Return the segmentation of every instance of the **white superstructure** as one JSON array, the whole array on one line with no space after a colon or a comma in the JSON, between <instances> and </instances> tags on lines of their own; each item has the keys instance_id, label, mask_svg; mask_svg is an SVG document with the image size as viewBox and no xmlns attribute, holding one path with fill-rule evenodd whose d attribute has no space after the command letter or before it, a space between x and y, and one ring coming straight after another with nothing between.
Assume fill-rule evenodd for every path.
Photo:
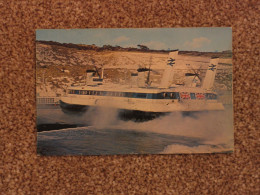
<instances>
[{"instance_id":1,"label":"white superstructure","mask_svg":"<svg viewBox=\"0 0 260 195\"><path fill-rule=\"evenodd\" d=\"M128 111L137 111L151 113L167 113L177 111L189 112L192 111L217 110L224 110L222 103L218 102L216 93L212 89L215 77L217 64L218 64L218 59L209 59L209 65L202 87L196 87L196 79L188 79L185 86L172 85L172 80L175 73L175 66L178 66L178 63L185 63L185 59L178 55L178 50L170 53L161 82L160 86L156 88L150 86L146 83L145 74L145 70L139 71L137 75L133 73L132 83L129 85L102 84L102 79L98 79L94 80L90 70L87 74L87 82L85 86L72 86L67 89L67 95L61 98L61 106L64 110L69 109L74 110L91 107L111 107ZM192 61L189 58L189 63Z\"/></svg>"}]
</instances>

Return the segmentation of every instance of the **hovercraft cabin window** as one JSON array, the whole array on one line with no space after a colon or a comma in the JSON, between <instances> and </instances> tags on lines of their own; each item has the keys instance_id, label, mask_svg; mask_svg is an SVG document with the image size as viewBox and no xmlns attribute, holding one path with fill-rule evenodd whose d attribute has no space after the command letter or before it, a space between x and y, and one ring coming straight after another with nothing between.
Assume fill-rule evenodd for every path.
<instances>
[{"instance_id":1,"label":"hovercraft cabin window","mask_svg":"<svg viewBox=\"0 0 260 195\"><path fill-rule=\"evenodd\" d=\"M74 90L74 94L79 94L79 90Z\"/></svg>"},{"instance_id":2,"label":"hovercraft cabin window","mask_svg":"<svg viewBox=\"0 0 260 195\"><path fill-rule=\"evenodd\" d=\"M68 90L69 94L89 95L107 96L122 97L134 98L153 99L179 99L180 97L179 93L177 92L171 92L153 93L141 93L123 92L104 91L99 91L81 90ZM207 98L210 99L216 99L216 95L214 94L207 94ZM191 99L195 99L195 94L191 93Z\"/></svg>"},{"instance_id":3,"label":"hovercraft cabin window","mask_svg":"<svg viewBox=\"0 0 260 195\"><path fill-rule=\"evenodd\" d=\"M191 100L192 99L196 99L195 93L190 93Z\"/></svg>"},{"instance_id":4,"label":"hovercraft cabin window","mask_svg":"<svg viewBox=\"0 0 260 195\"><path fill-rule=\"evenodd\" d=\"M136 93L135 96L137 98L146 98L147 94L145 93Z\"/></svg>"},{"instance_id":5,"label":"hovercraft cabin window","mask_svg":"<svg viewBox=\"0 0 260 195\"><path fill-rule=\"evenodd\" d=\"M210 93L206 93L206 98L209 99L217 99L217 95L215 94Z\"/></svg>"},{"instance_id":6,"label":"hovercraft cabin window","mask_svg":"<svg viewBox=\"0 0 260 195\"><path fill-rule=\"evenodd\" d=\"M125 92L124 98L125 97L133 97L133 93L129 92Z\"/></svg>"},{"instance_id":7,"label":"hovercraft cabin window","mask_svg":"<svg viewBox=\"0 0 260 195\"><path fill-rule=\"evenodd\" d=\"M149 94L148 97L150 99L179 99L179 93L177 92L161 92L163 93L153 94Z\"/></svg>"}]
</instances>

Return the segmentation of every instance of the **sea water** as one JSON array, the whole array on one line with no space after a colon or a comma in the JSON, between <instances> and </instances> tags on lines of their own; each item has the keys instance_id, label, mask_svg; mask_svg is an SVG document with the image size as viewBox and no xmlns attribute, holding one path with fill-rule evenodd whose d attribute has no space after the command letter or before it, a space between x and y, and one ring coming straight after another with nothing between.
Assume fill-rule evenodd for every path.
<instances>
[{"instance_id":1,"label":"sea water","mask_svg":"<svg viewBox=\"0 0 260 195\"><path fill-rule=\"evenodd\" d=\"M37 150L39 155L103 155L126 154L161 154L184 153L198 153L233 152L233 121L232 108L227 107L225 111L219 112L212 112L198 113L191 116L184 116L180 113L174 113L149 121L144 122L122 121L116 118L116 110L106 109L91 111L82 116L68 115L64 114L59 108L55 109L46 109L38 110L37 115L37 125L54 123L58 128L59 124L73 124L77 126L73 128L65 128L56 130L37 132Z\"/></svg>"}]
</instances>

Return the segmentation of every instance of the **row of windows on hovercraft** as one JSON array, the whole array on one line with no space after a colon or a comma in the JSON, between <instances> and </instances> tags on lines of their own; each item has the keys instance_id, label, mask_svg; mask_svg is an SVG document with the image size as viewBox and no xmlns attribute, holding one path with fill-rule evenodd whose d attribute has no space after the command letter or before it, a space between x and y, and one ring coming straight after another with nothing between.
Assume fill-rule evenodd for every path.
<instances>
[{"instance_id":1,"label":"row of windows on hovercraft","mask_svg":"<svg viewBox=\"0 0 260 195\"><path fill-rule=\"evenodd\" d=\"M69 90L69 94L86 95L106 96L122 97L133 98L155 99L217 99L217 95L212 93L197 93L179 92L172 92L152 93L142 93L126 92L122 92L104 91L100 91L80 90Z\"/></svg>"}]
</instances>

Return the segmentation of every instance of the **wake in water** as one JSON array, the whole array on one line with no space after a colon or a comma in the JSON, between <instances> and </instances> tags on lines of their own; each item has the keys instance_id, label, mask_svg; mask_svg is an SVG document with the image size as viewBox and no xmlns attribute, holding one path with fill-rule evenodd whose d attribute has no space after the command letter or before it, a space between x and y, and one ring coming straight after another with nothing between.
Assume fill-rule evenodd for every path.
<instances>
[{"instance_id":1,"label":"wake in water","mask_svg":"<svg viewBox=\"0 0 260 195\"><path fill-rule=\"evenodd\" d=\"M194 113L192 116L183 116L181 113L177 112L149 121L138 123L131 121L123 121L117 119L117 110L106 109L100 108L100 110L96 110L95 113L88 112L86 115L90 122L95 128L100 129L111 129L130 130L146 132L150 132L177 136L181 136L193 138L197 138L201 140L200 146L193 147L182 145L175 144L167 146L162 153L200 153L223 152L228 152L233 151L233 114L232 107L228 107L223 111L215 111Z\"/></svg>"},{"instance_id":2,"label":"wake in water","mask_svg":"<svg viewBox=\"0 0 260 195\"><path fill-rule=\"evenodd\" d=\"M82 126L81 128L59 130L57 131L39 133L38 137L41 143L45 140L52 140L51 144L56 148L72 147L71 151L75 152L73 148L81 141L81 147L80 151L90 151L99 146L100 150L95 150L95 152L86 154L103 154L105 149L107 154L113 154L122 153L123 150L130 153L136 153L136 147L145 149L139 152L142 153L166 153L202 153L225 152L229 152L233 151L233 115L232 108L230 107L224 111L214 112L204 112L196 113L191 116L184 116L180 113L176 112L150 121L142 122L124 121L117 119L118 111L115 109L103 108L93 109L81 116L67 115L58 110L42 114L46 117L42 121L39 119L38 124L46 122L57 121L59 124L64 122L75 125ZM154 145L154 147L147 149L148 145ZM86 145L85 138L90 145ZM66 145L56 146L61 143ZM66 144L69 138L69 145Z\"/></svg>"}]
</instances>

